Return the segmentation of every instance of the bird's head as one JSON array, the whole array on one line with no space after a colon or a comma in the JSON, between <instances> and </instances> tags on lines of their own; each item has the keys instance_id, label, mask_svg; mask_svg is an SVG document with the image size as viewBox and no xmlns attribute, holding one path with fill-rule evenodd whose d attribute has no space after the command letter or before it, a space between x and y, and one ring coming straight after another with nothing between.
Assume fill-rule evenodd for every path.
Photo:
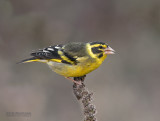
<instances>
[{"instance_id":1,"label":"bird's head","mask_svg":"<svg viewBox=\"0 0 160 121\"><path fill-rule=\"evenodd\" d=\"M92 53L98 57L99 58L103 57L104 55L115 54L115 52L108 44L101 42L90 42L91 49Z\"/></svg>"}]
</instances>

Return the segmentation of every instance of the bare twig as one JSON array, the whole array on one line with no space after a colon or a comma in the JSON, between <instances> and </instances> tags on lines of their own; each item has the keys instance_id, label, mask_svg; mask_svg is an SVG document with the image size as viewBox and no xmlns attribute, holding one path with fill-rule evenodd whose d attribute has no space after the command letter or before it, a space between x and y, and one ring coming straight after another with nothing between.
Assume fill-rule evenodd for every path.
<instances>
[{"instance_id":1,"label":"bare twig","mask_svg":"<svg viewBox=\"0 0 160 121\"><path fill-rule=\"evenodd\" d=\"M82 83L82 85L79 85L75 83L73 85L73 91L78 100L81 100L82 105L83 105L84 121L97 121L95 114L96 114L96 108L92 103L92 99L93 93L90 93L86 87L85 88L84 82L85 76L81 77L75 77L74 80L79 81L83 82Z\"/></svg>"}]
</instances>

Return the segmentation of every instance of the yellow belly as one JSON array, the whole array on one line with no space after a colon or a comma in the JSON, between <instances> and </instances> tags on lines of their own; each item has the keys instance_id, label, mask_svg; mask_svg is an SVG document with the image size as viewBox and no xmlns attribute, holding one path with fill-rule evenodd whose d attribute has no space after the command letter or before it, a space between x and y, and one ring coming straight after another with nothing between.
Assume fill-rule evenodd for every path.
<instances>
[{"instance_id":1,"label":"yellow belly","mask_svg":"<svg viewBox=\"0 0 160 121\"><path fill-rule=\"evenodd\" d=\"M80 61L77 65L73 65L61 63L50 61L47 63L51 69L57 73L66 77L78 77L83 76L98 68L102 63L103 61L106 57L105 55L103 58L99 59L85 59L87 58L81 59L81 63Z\"/></svg>"}]
</instances>

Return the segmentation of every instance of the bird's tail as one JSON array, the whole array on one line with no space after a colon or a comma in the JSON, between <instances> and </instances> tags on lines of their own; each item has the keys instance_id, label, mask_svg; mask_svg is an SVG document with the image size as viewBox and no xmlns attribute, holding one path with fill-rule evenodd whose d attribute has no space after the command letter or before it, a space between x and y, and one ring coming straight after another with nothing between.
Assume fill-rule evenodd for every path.
<instances>
[{"instance_id":1,"label":"bird's tail","mask_svg":"<svg viewBox=\"0 0 160 121\"><path fill-rule=\"evenodd\" d=\"M40 59L39 59L35 57L31 57L33 58L29 58L21 61L16 64L20 64L23 63L36 62L40 62Z\"/></svg>"}]
</instances>

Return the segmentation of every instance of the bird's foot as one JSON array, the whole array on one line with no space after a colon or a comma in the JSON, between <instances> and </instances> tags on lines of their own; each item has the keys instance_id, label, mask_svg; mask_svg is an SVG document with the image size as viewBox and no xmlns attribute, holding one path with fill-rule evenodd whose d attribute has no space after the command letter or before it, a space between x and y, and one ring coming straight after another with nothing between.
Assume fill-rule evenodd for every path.
<instances>
[{"instance_id":1,"label":"bird's foot","mask_svg":"<svg viewBox=\"0 0 160 121\"><path fill-rule=\"evenodd\" d=\"M82 85L82 81L80 80L75 80L69 77L64 77L70 80L74 83L78 85Z\"/></svg>"},{"instance_id":2,"label":"bird's foot","mask_svg":"<svg viewBox=\"0 0 160 121\"><path fill-rule=\"evenodd\" d=\"M86 76L85 74L84 76L78 77L74 77L74 80L77 81L81 81L83 83Z\"/></svg>"}]
</instances>

